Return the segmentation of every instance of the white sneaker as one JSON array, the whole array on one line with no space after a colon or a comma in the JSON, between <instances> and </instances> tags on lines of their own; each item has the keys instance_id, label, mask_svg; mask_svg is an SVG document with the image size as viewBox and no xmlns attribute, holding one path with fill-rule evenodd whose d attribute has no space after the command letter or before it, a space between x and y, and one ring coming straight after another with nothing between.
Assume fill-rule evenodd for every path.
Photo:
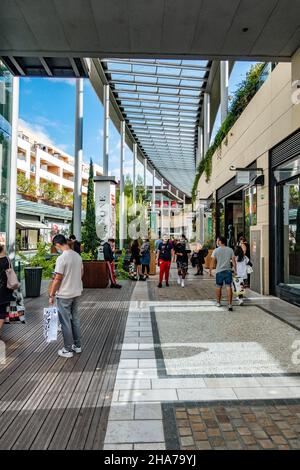
<instances>
[{"instance_id":1,"label":"white sneaker","mask_svg":"<svg viewBox=\"0 0 300 470\"><path fill-rule=\"evenodd\" d=\"M181 282L181 287L183 287L184 289L185 284L183 278Z\"/></svg>"},{"instance_id":2,"label":"white sneaker","mask_svg":"<svg viewBox=\"0 0 300 470\"><path fill-rule=\"evenodd\" d=\"M72 351L68 351L64 348L58 351L58 355L65 358L71 358L73 357L73 353Z\"/></svg>"},{"instance_id":3,"label":"white sneaker","mask_svg":"<svg viewBox=\"0 0 300 470\"><path fill-rule=\"evenodd\" d=\"M244 302L243 299L239 299L238 301L238 305L241 306L242 306Z\"/></svg>"},{"instance_id":4,"label":"white sneaker","mask_svg":"<svg viewBox=\"0 0 300 470\"><path fill-rule=\"evenodd\" d=\"M179 275L177 279L177 284L180 285L181 283L181 278Z\"/></svg>"},{"instance_id":5,"label":"white sneaker","mask_svg":"<svg viewBox=\"0 0 300 470\"><path fill-rule=\"evenodd\" d=\"M82 351L81 347L76 347L73 343L72 348L72 350L76 353L78 354L82 352Z\"/></svg>"},{"instance_id":6,"label":"white sneaker","mask_svg":"<svg viewBox=\"0 0 300 470\"><path fill-rule=\"evenodd\" d=\"M221 307L221 303L220 302L216 302L216 307Z\"/></svg>"}]
</instances>

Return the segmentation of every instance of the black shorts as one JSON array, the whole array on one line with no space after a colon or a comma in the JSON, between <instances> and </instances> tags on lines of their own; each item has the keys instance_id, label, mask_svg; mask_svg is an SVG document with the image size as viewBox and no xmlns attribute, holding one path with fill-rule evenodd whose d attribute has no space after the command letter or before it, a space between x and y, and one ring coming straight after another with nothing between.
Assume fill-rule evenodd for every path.
<instances>
[{"instance_id":1,"label":"black shorts","mask_svg":"<svg viewBox=\"0 0 300 470\"><path fill-rule=\"evenodd\" d=\"M5 320L6 316L6 312L7 306L10 304L8 303L4 304L1 304L0 307L0 320Z\"/></svg>"}]
</instances>

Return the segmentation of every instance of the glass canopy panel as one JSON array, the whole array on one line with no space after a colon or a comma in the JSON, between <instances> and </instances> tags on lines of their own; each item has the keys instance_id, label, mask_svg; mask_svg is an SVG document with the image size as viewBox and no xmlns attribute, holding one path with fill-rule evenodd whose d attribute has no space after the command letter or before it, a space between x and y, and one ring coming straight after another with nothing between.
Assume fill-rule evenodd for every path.
<instances>
[{"instance_id":1,"label":"glass canopy panel","mask_svg":"<svg viewBox=\"0 0 300 470\"><path fill-rule=\"evenodd\" d=\"M202 95L206 85L211 63L207 61L194 60L154 59L113 59L101 60L106 77L119 106L132 133L136 138L141 150L162 177L174 186L190 195L195 172L195 159L197 143L199 119L203 100Z\"/></svg>"}]
</instances>

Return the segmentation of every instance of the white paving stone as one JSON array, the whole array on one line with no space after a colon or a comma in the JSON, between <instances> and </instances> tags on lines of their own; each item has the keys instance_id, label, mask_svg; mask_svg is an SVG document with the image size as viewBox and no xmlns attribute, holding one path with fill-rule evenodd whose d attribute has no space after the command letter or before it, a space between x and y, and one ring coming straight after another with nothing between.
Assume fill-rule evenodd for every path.
<instances>
[{"instance_id":1,"label":"white paving stone","mask_svg":"<svg viewBox=\"0 0 300 470\"><path fill-rule=\"evenodd\" d=\"M273 387L248 388L234 388L234 391L239 399L272 399L279 398L277 399L294 398L300 398L300 387Z\"/></svg>"},{"instance_id":2,"label":"white paving stone","mask_svg":"<svg viewBox=\"0 0 300 470\"><path fill-rule=\"evenodd\" d=\"M168 401L177 401L177 395L175 390L120 390L119 397L119 402L144 402L153 401L157 402Z\"/></svg>"},{"instance_id":3,"label":"white paving stone","mask_svg":"<svg viewBox=\"0 0 300 470\"><path fill-rule=\"evenodd\" d=\"M139 343L138 345L138 349L141 350L148 350L155 351L154 347L154 343L152 342L153 343L148 342L150 343Z\"/></svg>"},{"instance_id":4,"label":"white paving stone","mask_svg":"<svg viewBox=\"0 0 300 470\"><path fill-rule=\"evenodd\" d=\"M229 388L238 387L260 387L259 380L253 377L225 377L223 378L205 378L204 380L207 387L212 388L218 388L231 387Z\"/></svg>"},{"instance_id":5,"label":"white paving stone","mask_svg":"<svg viewBox=\"0 0 300 470\"><path fill-rule=\"evenodd\" d=\"M139 368L156 368L157 366L156 360L154 359L140 359L139 362Z\"/></svg>"},{"instance_id":6,"label":"white paving stone","mask_svg":"<svg viewBox=\"0 0 300 470\"><path fill-rule=\"evenodd\" d=\"M165 378L160 378L156 379L152 379L152 388L155 389L175 389L180 388L178 389L189 388L199 388L206 387L206 385L204 379L200 378L194 378L196 379L190 378L173 379Z\"/></svg>"},{"instance_id":7,"label":"white paving stone","mask_svg":"<svg viewBox=\"0 0 300 470\"><path fill-rule=\"evenodd\" d=\"M137 403L135 406L135 416L134 414L135 419L147 420L150 419L162 419L162 413L161 404L157 403L146 403L148 404L141 403Z\"/></svg>"},{"instance_id":8,"label":"white paving stone","mask_svg":"<svg viewBox=\"0 0 300 470\"><path fill-rule=\"evenodd\" d=\"M134 450L165 450L166 448L165 444L163 443L151 443L147 444L135 444L134 446Z\"/></svg>"},{"instance_id":9,"label":"white paving stone","mask_svg":"<svg viewBox=\"0 0 300 470\"><path fill-rule=\"evenodd\" d=\"M104 450L133 450L133 444L121 444L115 443L117 444L104 444L103 449Z\"/></svg>"},{"instance_id":10,"label":"white paving stone","mask_svg":"<svg viewBox=\"0 0 300 470\"><path fill-rule=\"evenodd\" d=\"M150 420L144 421L140 420L130 421L109 421L108 423L105 440L105 444L122 443L145 443L164 442L164 435L162 422L159 420Z\"/></svg>"},{"instance_id":11,"label":"white paving stone","mask_svg":"<svg viewBox=\"0 0 300 470\"><path fill-rule=\"evenodd\" d=\"M292 376L279 376L277 377L257 377L256 379L259 383L260 385L265 386L300 386L300 377Z\"/></svg>"},{"instance_id":12,"label":"white paving stone","mask_svg":"<svg viewBox=\"0 0 300 470\"><path fill-rule=\"evenodd\" d=\"M126 368L133 369L138 368L139 364L137 359L121 359L119 363L119 368Z\"/></svg>"},{"instance_id":13,"label":"white paving stone","mask_svg":"<svg viewBox=\"0 0 300 470\"><path fill-rule=\"evenodd\" d=\"M200 401L205 400L203 401L224 400L233 400L237 399L237 398L232 388L224 388L220 389L216 388L201 388L197 389L179 389L177 390L179 401ZM119 399L120 401L120 396Z\"/></svg>"},{"instance_id":14,"label":"white paving stone","mask_svg":"<svg viewBox=\"0 0 300 470\"><path fill-rule=\"evenodd\" d=\"M158 373L156 368L148 368L142 369L144 368L136 369L127 369L123 368L125 369L118 369L117 375L117 379L121 379L142 378L156 378L158 377Z\"/></svg>"},{"instance_id":15,"label":"white paving stone","mask_svg":"<svg viewBox=\"0 0 300 470\"><path fill-rule=\"evenodd\" d=\"M112 404L112 405L110 409L109 418L109 420L129 420L134 419L134 404L127 404L119 403L120 402Z\"/></svg>"},{"instance_id":16,"label":"white paving stone","mask_svg":"<svg viewBox=\"0 0 300 470\"><path fill-rule=\"evenodd\" d=\"M139 349L139 345L138 343L134 344L136 343L123 343L122 350L137 350Z\"/></svg>"},{"instance_id":17,"label":"white paving stone","mask_svg":"<svg viewBox=\"0 0 300 470\"><path fill-rule=\"evenodd\" d=\"M154 351L148 351L150 350L145 351L141 350L123 350L121 354L121 360L124 359L154 359L155 357L155 355Z\"/></svg>"},{"instance_id":18,"label":"white paving stone","mask_svg":"<svg viewBox=\"0 0 300 470\"><path fill-rule=\"evenodd\" d=\"M130 379L120 379L116 380L115 384L115 388L116 390L127 389L149 389L151 388L151 384L150 379L139 379L134 378Z\"/></svg>"}]
</instances>

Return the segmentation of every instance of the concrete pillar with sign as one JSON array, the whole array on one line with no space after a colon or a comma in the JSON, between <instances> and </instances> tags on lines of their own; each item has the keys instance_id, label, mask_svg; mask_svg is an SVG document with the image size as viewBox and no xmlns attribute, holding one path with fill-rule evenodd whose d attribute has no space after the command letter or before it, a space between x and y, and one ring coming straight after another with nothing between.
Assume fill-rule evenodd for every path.
<instances>
[{"instance_id":1,"label":"concrete pillar with sign","mask_svg":"<svg viewBox=\"0 0 300 470\"><path fill-rule=\"evenodd\" d=\"M96 223L96 230L98 237L102 240L107 240L116 237L116 186L117 182L114 176L94 176L95 188L95 201Z\"/></svg>"}]
</instances>

